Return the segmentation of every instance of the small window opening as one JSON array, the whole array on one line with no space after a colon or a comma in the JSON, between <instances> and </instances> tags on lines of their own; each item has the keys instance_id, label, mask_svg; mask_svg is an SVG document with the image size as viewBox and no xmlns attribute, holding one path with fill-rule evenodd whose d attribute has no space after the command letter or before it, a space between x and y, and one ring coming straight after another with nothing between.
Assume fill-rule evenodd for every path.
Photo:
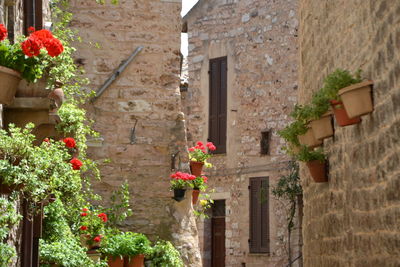
<instances>
[{"instance_id":1,"label":"small window opening","mask_svg":"<svg viewBox=\"0 0 400 267\"><path fill-rule=\"evenodd\" d=\"M269 155L270 153L270 143L271 131L269 130L265 131L262 131L261 134L261 139L260 143L261 151L261 155Z\"/></svg>"}]
</instances>

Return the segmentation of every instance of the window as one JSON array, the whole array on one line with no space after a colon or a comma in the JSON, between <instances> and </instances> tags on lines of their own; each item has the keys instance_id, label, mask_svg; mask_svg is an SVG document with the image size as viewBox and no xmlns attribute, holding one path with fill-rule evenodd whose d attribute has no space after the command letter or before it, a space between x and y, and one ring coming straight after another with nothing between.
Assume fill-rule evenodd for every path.
<instances>
[{"instance_id":1,"label":"window","mask_svg":"<svg viewBox=\"0 0 400 267\"><path fill-rule=\"evenodd\" d=\"M255 178L250 178L249 192L250 202L250 236L249 243L250 253L268 253L269 251L269 194L269 177L257 177Z\"/></svg>"},{"instance_id":2,"label":"window","mask_svg":"<svg viewBox=\"0 0 400 267\"><path fill-rule=\"evenodd\" d=\"M209 83L210 85L209 118L209 136L208 141L213 142L217 148L217 150L213 152L217 154L226 153L226 142L227 120L227 58L225 57L210 59Z\"/></svg>"},{"instance_id":3,"label":"window","mask_svg":"<svg viewBox=\"0 0 400 267\"><path fill-rule=\"evenodd\" d=\"M262 131L261 134L261 139L260 143L261 151L261 155L269 155L270 149L270 141L271 131Z\"/></svg>"},{"instance_id":4,"label":"window","mask_svg":"<svg viewBox=\"0 0 400 267\"><path fill-rule=\"evenodd\" d=\"M42 29L43 27L43 5L42 0L24 0L24 34L27 35L28 33L27 29L32 26L37 30Z\"/></svg>"}]
</instances>

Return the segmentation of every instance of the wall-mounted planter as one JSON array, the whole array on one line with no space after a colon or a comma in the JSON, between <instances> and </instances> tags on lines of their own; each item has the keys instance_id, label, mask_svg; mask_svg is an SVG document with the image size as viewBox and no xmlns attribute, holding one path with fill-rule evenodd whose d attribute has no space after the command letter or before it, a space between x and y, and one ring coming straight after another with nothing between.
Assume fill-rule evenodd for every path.
<instances>
[{"instance_id":1,"label":"wall-mounted planter","mask_svg":"<svg viewBox=\"0 0 400 267\"><path fill-rule=\"evenodd\" d=\"M298 139L301 145L305 145L311 148L314 148L320 146L322 143L322 141L315 138L314 134L311 128L309 128L305 134L301 135L298 136Z\"/></svg>"},{"instance_id":2,"label":"wall-mounted planter","mask_svg":"<svg viewBox=\"0 0 400 267\"><path fill-rule=\"evenodd\" d=\"M0 66L0 104L10 105L13 101L19 84L21 80L21 76L19 72L13 70L2 66Z\"/></svg>"},{"instance_id":3,"label":"wall-mounted planter","mask_svg":"<svg viewBox=\"0 0 400 267\"><path fill-rule=\"evenodd\" d=\"M318 183L327 182L328 180L326 173L326 162L324 161L322 162L318 160L314 160L306 163L307 166L312 177L316 183Z\"/></svg>"},{"instance_id":4,"label":"wall-mounted planter","mask_svg":"<svg viewBox=\"0 0 400 267\"><path fill-rule=\"evenodd\" d=\"M173 199L179 202L183 200L185 197L185 195L186 189L174 189L174 195Z\"/></svg>"},{"instance_id":5,"label":"wall-mounted planter","mask_svg":"<svg viewBox=\"0 0 400 267\"><path fill-rule=\"evenodd\" d=\"M365 82L358 83L339 90L339 95L343 103L345 109L350 119L373 112L372 94L371 94L373 82L371 81L363 81Z\"/></svg>"},{"instance_id":6,"label":"wall-mounted planter","mask_svg":"<svg viewBox=\"0 0 400 267\"><path fill-rule=\"evenodd\" d=\"M333 136L334 132L333 133L332 119L331 117L332 113L330 112L326 112L328 113L323 114L321 118L316 120L311 121L310 124L311 127L315 138L319 140L322 140L329 137Z\"/></svg>"},{"instance_id":7,"label":"wall-mounted planter","mask_svg":"<svg viewBox=\"0 0 400 267\"><path fill-rule=\"evenodd\" d=\"M204 163L200 162L190 161L190 170L192 175L197 176L195 177L201 176L203 165L204 167Z\"/></svg>"},{"instance_id":8,"label":"wall-mounted planter","mask_svg":"<svg viewBox=\"0 0 400 267\"><path fill-rule=\"evenodd\" d=\"M361 122L361 118L359 117L357 117L350 119L346 111L342 102L340 101L334 100L330 100L331 105L335 116L336 122L337 120L338 125L343 127L346 126L360 123Z\"/></svg>"},{"instance_id":9,"label":"wall-mounted planter","mask_svg":"<svg viewBox=\"0 0 400 267\"><path fill-rule=\"evenodd\" d=\"M194 206L197 202L199 197L200 191L199 189L193 189L192 194L192 203Z\"/></svg>"}]
</instances>

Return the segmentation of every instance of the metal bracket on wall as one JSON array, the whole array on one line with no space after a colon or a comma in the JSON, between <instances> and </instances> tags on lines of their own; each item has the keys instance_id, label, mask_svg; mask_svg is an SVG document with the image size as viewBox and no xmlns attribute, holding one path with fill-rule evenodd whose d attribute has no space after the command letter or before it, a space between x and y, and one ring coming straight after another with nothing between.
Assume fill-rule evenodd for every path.
<instances>
[{"instance_id":1,"label":"metal bracket on wall","mask_svg":"<svg viewBox=\"0 0 400 267\"><path fill-rule=\"evenodd\" d=\"M135 49L135 50L126 60L122 61L120 65L116 70L104 83L96 92L96 94L92 99L91 101L93 102L104 93L105 90L111 85L113 81L117 79L117 78L126 68L135 57L142 51L144 47L142 46L140 46Z\"/></svg>"},{"instance_id":2,"label":"metal bracket on wall","mask_svg":"<svg viewBox=\"0 0 400 267\"><path fill-rule=\"evenodd\" d=\"M136 118L134 126L131 130L130 143L131 144L135 144L136 142L136 134L135 136L136 126L138 121Z\"/></svg>"}]
</instances>

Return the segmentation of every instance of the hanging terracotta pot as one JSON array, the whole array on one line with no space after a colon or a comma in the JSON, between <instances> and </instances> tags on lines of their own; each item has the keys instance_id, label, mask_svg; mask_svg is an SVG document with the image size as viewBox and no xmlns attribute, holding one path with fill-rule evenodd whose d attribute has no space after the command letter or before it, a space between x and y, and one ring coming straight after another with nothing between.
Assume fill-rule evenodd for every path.
<instances>
[{"instance_id":1,"label":"hanging terracotta pot","mask_svg":"<svg viewBox=\"0 0 400 267\"><path fill-rule=\"evenodd\" d=\"M329 181L328 180L326 173L326 162L324 161L322 162L318 160L314 160L306 163L307 166L311 175L315 182L320 183Z\"/></svg>"},{"instance_id":2,"label":"hanging terracotta pot","mask_svg":"<svg viewBox=\"0 0 400 267\"><path fill-rule=\"evenodd\" d=\"M133 257L124 257L124 266L127 267L143 267L144 265L144 255L142 254L140 254Z\"/></svg>"},{"instance_id":3,"label":"hanging terracotta pot","mask_svg":"<svg viewBox=\"0 0 400 267\"><path fill-rule=\"evenodd\" d=\"M357 117L350 119L345 109L344 108L343 103L340 101L334 100L330 100L331 105L335 116L335 118L339 126L346 126L350 125L357 124L362 121L360 117Z\"/></svg>"},{"instance_id":4,"label":"hanging terracotta pot","mask_svg":"<svg viewBox=\"0 0 400 267\"><path fill-rule=\"evenodd\" d=\"M334 133L332 123L331 112L328 112L324 114L319 119L311 121L310 125L312 129L314 137L319 140L322 140L329 137L333 136Z\"/></svg>"},{"instance_id":5,"label":"hanging terracotta pot","mask_svg":"<svg viewBox=\"0 0 400 267\"><path fill-rule=\"evenodd\" d=\"M311 148L313 148L321 145L322 143L322 141L315 138L313 132L311 128L309 128L305 134L301 135L298 136L298 139L301 145L305 145Z\"/></svg>"},{"instance_id":6,"label":"hanging terracotta pot","mask_svg":"<svg viewBox=\"0 0 400 267\"><path fill-rule=\"evenodd\" d=\"M200 176L201 176L203 165L204 167L204 163L200 162L190 161L190 166L191 174L197 177Z\"/></svg>"},{"instance_id":7,"label":"hanging terracotta pot","mask_svg":"<svg viewBox=\"0 0 400 267\"><path fill-rule=\"evenodd\" d=\"M14 100L18 86L21 80L21 76L19 72L16 71L6 67L0 66L0 104L11 105Z\"/></svg>"},{"instance_id":8,"label":"hanging terracotta pot","mask_svg":"<svg viewBox=\"0 0 400 267\"><path fill-rule=\"evenodd\" d=\"M192 204L195 205L197 203L200 192L200 190L198 189L193 189L192 194Z\"/></svg>"},{"instance_id":9,"label":"hanging terracotta pot","mask_svg":"<svg viewBox=\"0 0 400 267\"><path fill-rule=\"evenodd\" d=\"M124 267L124 259L119 256L114 257L109 255L107 256L108 260L107 262L109 267Z\"/></svg>"},{"instance_id":10,"label":"hanging terracotta pot","mask_svg":"<svg viewBox=\"0 0 400 267\"><path fill-rule=\"evenodd\" d=\"M186 189L174 189L174 195L173 199L179 202L183 200L185 197L185 195Z\"/></svg>"},{"instance_id":11,"label":"hanging terracotta pot","mask_svg":"<svg viewBox=\"0 0 400 267\"><path fill-rule=\"evenodd\" d=\"M354 84L339 90L339 95L343 103L345 109L349 117L349 118L353 118L373 112L372 94L371 94L373 82L371 81L365 81L360 83Z\"/></svg>"}]
</instances>

